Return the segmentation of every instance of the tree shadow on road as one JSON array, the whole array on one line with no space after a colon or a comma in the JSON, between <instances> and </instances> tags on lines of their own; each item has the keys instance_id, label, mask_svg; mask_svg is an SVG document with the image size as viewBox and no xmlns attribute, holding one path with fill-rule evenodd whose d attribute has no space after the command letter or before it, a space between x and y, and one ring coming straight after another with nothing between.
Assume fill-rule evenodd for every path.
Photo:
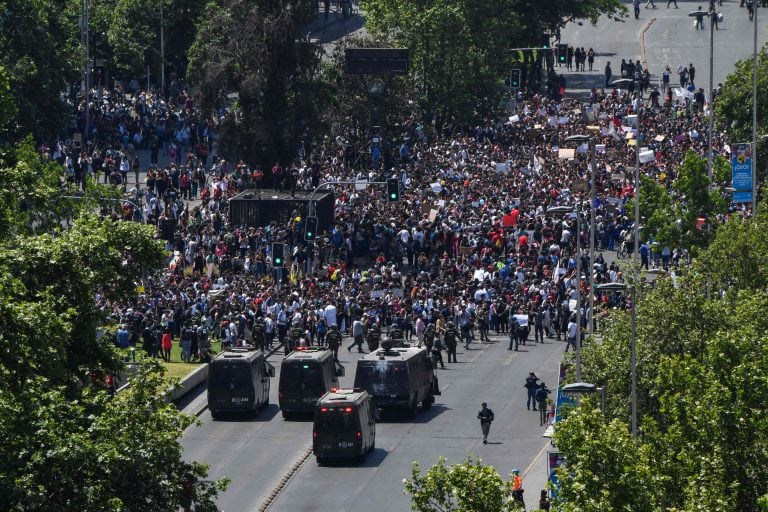
<instances>
[{"instance_id":1,"label":"tree shadow on road","mask_svg":"<svg viewBox=\"0 0 768 512\"><path fill-rule=\"evenodd\" d=\"M214 421L239 422L269 422L277 415L280 410L279 406L276 404L269 404L257 412L253 412L249 414L227 413L218 413L217 419Z\"/></svg>"},{"instance_id":2,"label":"tree shadow on road","mask_svg":"<svg viewBox=\"0 0 768 512\"><path fill-rule=\"evenodd\" d=\"M415 418L410 417L410 411L406 409L398 410L397 409L382 411L377 422L386 423L427 423L444 412L452 409L440 404L434 404L430 409L424 409L420 407Z\"/></svg>"}]
</instances>

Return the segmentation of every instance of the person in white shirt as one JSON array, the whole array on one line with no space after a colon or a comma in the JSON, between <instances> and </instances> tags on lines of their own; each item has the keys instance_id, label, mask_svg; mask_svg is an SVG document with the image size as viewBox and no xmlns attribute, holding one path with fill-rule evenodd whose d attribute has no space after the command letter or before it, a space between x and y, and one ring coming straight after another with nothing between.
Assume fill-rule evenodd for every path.
<instances>
[{"instance_id":1,"label":"person in white shirt","mask_svg":"<svg viewBox=\"0 0 768 512\"><path fill-rule=\"evenodd\" d=\"M337 307L332 303L330 303L325 306L324 311L324 316L326 321L326 325L329 327L333 326L337 326Z\"/></svg>"}]
</instances>

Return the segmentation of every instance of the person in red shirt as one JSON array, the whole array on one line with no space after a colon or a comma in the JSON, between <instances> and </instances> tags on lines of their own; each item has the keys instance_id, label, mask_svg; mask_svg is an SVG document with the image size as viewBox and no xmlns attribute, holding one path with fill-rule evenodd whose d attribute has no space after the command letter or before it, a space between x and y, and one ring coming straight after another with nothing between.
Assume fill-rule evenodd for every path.
<instances>
[{"instance_id":1,"label":"person in red shirt","mask_svg":"<svg viewBox=\"0 0 768 512\"><path fill-rule=\"evenodd\" d=\"M172 340L172 336L171 332L169 328L165 328L161 341L162 355L164 361L169 362L171 361L171 352L173 344Z\"/></svg>"}]
</instances>

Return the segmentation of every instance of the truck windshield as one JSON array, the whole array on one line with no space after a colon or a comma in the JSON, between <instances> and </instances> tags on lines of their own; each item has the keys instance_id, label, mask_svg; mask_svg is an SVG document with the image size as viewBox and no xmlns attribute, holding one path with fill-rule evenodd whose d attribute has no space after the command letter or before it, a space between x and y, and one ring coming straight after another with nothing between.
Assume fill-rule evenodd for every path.
<instances>
[{"instance_id":1,"label":"truck windshield","mask_svg":"<svg viewBox=\"0 0 768 512\"><path fill-rule=\"evenodd\" d=\"M397 361L379 360L377 361L359 361L356 373L354 386L365 389L370 393L374 395L400 395L409 393L409 386L407 369L404 361Z\"/></svg>"}]
</instances>

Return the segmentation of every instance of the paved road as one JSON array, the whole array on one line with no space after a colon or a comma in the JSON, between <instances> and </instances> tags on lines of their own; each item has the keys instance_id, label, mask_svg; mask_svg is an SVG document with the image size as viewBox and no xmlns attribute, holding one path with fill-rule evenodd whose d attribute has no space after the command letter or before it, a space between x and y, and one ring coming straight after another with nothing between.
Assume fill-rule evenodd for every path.
<instances>
[{"instance_id":1,"label":"paved road","mask_svg":"<svg viewBox=\"0 0 768 512\"><path fill-rule=\"evenodd\" d=\"M497 343L476 345L468 352L462 349L458 356L460 363L438 372L443 393L430 411L420 413L415 421L397 420L378 423L377 428L377 447L360 466L320 467L309 457L268 510L285 512L322 510L351 511L365 508L367 512L410 510L409 498L403 494L402 479L409 476L412 461L417 460L426 468L443 456L451 462L459 462L470 453L478 455L498 469L506 477L514 466L529 471L525 478L529 501L533 500L546 481L543 452L549 444L538 424L538 413L526 410L523 379L532 369L552 387L556 386L557 370L564 344L550 339L543 345L528 345L516 353L507 350L505 340L499 335ZM254 421L213 422L206 411L202 416L203 426L190 428L183 437L185 457L211 464L211 478L227 476L233 480L230 488L220 497L219 504L223 511L255 511L280 479L311 444L311 422L285 422L273 404ZM479 426L475 417L481 401L487 401L497 416L488 445L482 445ZM341 358L348 370L341 385L352 385L357 354L350 354L342 349ZM272 386L272 403L276 402L276 385ZM270 359L279 368L279 355Z\"/></svg>"},{"instance_id":2,"label":"paved road","mask_svg":"<svg viewBox=\"0 0 768 512\"><path fill-rule=\"evenodd\" d=\"M665 0L655 0L656 9L645 9L643 1L639 20L635 20L633 15L622 21L615 21L603 16L594 27L588 23L571 23L562 31L561 40L573 46L593 47L597 55L593 72L565 73L569 89L586 89L604 86L604 69L606 62L610 60L614 75L619 74L621 59L640 60L647 63L653 76L658 79L667 64L673 72L672 82L677 83L676 69L679 64L686 65L693 63L697 71L695 86L709 90L709 58L710 26L706 20L706 30L695 30L688 12L695 10L701 5L706 9L709 3L705 0L678 0L679 9L667 9ZM725 82L726 76L731 73L737 60L751 58L753 50L753 23L749 21L746 8L739 8L739 0L725 0L722 7L718 7L725 19L714 32L714 85ZM764 45L768 39L768 9L761 9L759 14L758 35L758 46ZM631 13L631 2L627 2L628 7Z\"/></svg>"}]
</instances>

